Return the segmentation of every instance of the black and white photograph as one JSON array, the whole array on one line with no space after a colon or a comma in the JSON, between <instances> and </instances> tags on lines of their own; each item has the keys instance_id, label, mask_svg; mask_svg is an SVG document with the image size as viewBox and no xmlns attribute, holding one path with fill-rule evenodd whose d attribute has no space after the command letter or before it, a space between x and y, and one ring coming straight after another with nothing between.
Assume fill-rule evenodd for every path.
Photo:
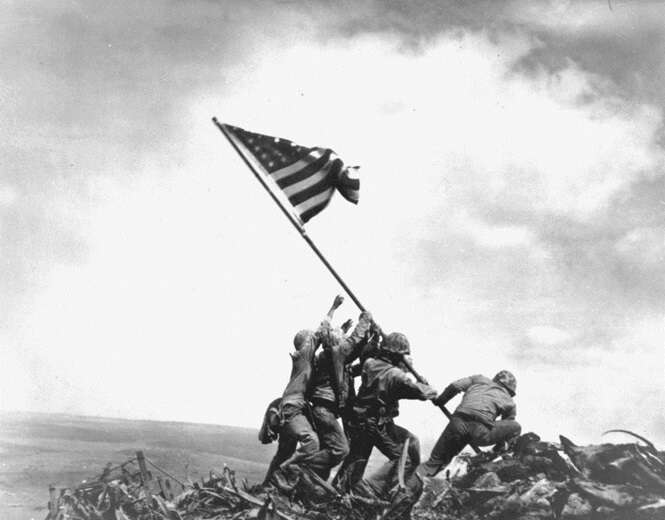
<instances>
[{"instance_id":1,"label":"black and white photograph","mask_svg":"<svg viewBox=\"0 0 665 520\"><path fill-rule=\"evenodd\" d=\"M0 433L0 520L665 520L665 1L647 0L3 0L0 27Z\"/></svg>"}]
</instances>

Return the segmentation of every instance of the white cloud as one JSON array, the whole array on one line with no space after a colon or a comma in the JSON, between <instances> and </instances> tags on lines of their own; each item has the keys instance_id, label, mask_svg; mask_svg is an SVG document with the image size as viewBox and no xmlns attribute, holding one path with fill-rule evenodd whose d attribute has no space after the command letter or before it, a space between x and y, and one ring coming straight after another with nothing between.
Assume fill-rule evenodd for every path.
<instances>
[{"instance_id":1,"label":"white cloud","mask_svg":"<svg viewBox=\"0 0 665 520\"><path fill-rule=\"evenodd\" d=\"M451 220L452 228L461 235L467 238L471 238L479 247L490 249L499 249L509 247L525 247L530 245L534 239L532 232L526 226L510 225L491 225L470 216L465 212L461 212L456 217Z\"/></svg>"},{"instance_id":2,"label":"white cloud","mask_svg":"<svg viewBox=\"0 0 665 520\"><path fill-rule=\"evenodd\" d=\"M495 45L481 35L467 34L460 39L442 38L418 55L400 53L388 39L368 37L333 46L295 46L262 58L261 65L249 72L248 87L225 101L226 115L232 121L304 141L330 145L351 162L363 165L362 175L380 176L382 184L400 181L393 196L417 198L427 212L433 199L425 194L437 180L449 182L448 197L465 197L469 203L498 203L529 211L550 211L586 219L606 208L610 199L639 176L659 165L660 155L651 141L662 120L656 107L635 107L621 100L598 97L587 104L579 104L578 99L595 91L589 75L572 65L552 77L544 72L533 79L506 74L512 63L537 44L526 38L513 37ZM260 110L256 110L257 100L264 100Z\"/></svg>"},{"instance_id":3,"label":"white cloud","mask_svg":"<svg viewBox=\"0 0 665 520\"><path fill-rule=\"evenodd\" d=\"M560 344L570 340L572 336L569 332L553 326L541 325L535 326L529 328L526 333L527 338L534 343L549 346Z\"/></svg>"},{"instance_id":4,"label":"white cloud","mask_svg":"<svg viewBox=\"0 0 665 520\"><path fill-rule=\"evenodd\" d=\"M10 206L15 203L16 199L18 198L18 194L17 190L13 187L9 185L5 184L0 184L0 208Z\"/></svg>"},{"instance_id":5,"label":"white cloud","mask_svg":"<svg viewBox=\"0 0 665 520\"><path fill-rule=\"evenodd\" d=\"M626 258L639 264L650 266L662 264L665 259L665 238L663 235L663 229L658 227L642 227L631 230L627 233L617 242L615 246L618 253Z\"/></svg>"}]
</instances>

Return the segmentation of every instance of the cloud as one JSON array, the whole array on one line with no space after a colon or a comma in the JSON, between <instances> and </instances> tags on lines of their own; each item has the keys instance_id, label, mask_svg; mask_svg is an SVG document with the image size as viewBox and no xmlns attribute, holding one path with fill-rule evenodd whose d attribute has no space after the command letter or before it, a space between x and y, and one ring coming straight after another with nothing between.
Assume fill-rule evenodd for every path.
<instances>
[{"instance_id":1,"label":"cloud","mask_svg":"<svg viewBox=\"0 0 665 520\"><path fill-rule=\"evenodd\" d=\"M516 15L515 3L480 2L466 8L455 2L358 2L351 8L290 2L289 9L250 3L197 2L164 6L113 4L98 10L55 4L42 12L45 24L35 24L29 10L13 7L23 31L4 35L4 65L17 69L2 93L14 93L3 107L8 170L0 247L9 263L1 275L4 302L16 310L3 318L3 367L23 373L0 379L18 389L10 406L126 416L209 421L254 425L269 398L280 393L289 370L288 346L294 331L317 324L339 287L290 228L210 122L211 115L252 130L334 148L349 164L361 164L361 203L353 210L338 200L307 227L312 237L385 328L405 331L411 339L418 363L439 386L466 374L514 367L520 379L520 409L526 425L547 436L558 422L563 433L595 434L584 422L590 413L603 425L620 413L646 428L661 424L628 411L620 390L603 386L628 365L652 382L621 373L622 383L641 395L653 386L657 344L663 332L649 323L662 311L662 184L661 111L648 97L630 97L606 66L592 69L562 41L578 32ZM427 426L428 413L407 406L403 421ZM146 378L160 390L160 399L144 399ZM339 317L358 314L348 301ZM215 396L215 410L201 396Z\"/></svg>"},{"instance_id":2,"label":"cloud","mask_svg":"<svg viewBox=\"0 0 665 520\"><path fill-rule=\"evenodd\" d=\"M551 326L544 326L535 326L528 329L526 335L529 340L535 343L539 343L547 346L551 346L562 343L569 340L571 336L569 333L559 328Z\"/></svg>"},{"instance_id":3,"label":"cloud","mask_svg":"<svg viewBox=\"0 0 665 520\"><path fill-rule=\"evenodd\" d=\"M533 239L532 233L526 226L508 225L499 226L495 225L489 225L481 220L470 217L467 213L462 213L452 218L451 223L453 228L461 235L467 238L471 238L478 247L490 249L499 249L507 247L526 247L530 245Z\"/></svg>"},{"instance_id":4,"label":"cloud","mask_svg":"<svg viewBox=\"0 0 665 520\"><path fill-rule=\"evenodd\" d=\"M663 229L658 227L641 227L631 230L618 240L615 246L619 254L633 262L647 266L661 266L665 258L665 242L662 240L663 236Z\"/></svg>"}]
</instances>

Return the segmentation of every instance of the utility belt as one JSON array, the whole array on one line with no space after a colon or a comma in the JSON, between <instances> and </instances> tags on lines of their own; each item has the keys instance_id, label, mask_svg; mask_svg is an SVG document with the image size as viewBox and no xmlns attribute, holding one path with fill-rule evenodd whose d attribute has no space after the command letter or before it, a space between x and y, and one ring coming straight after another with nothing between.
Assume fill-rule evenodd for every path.
<instances>
[{"instance_id":1,"label":"utility belt","mask_svg":"<svg viewBox=\"0 0 665 520\"><path fill-rule=\"evenodd\" d=\"M486 427L490 429L494 429L494 422L490 422L483 418L462 412L457 412L457 411L453 413L453 417L457 417L465 421L469 422L474 422L479 423Z\"/></svg>"},{"instance_id":2,"label":"utility belt","mask_svg":"<svg viewBox=\"0 0 665 520\"><path fill-rule=\"evenodd\" d=\"M395 408L383 406L372 406L370 407L354 406L353 409L357 422L361 425L369 421L375 421L380 425L390 422L399 414Z\"/></svg>"}]
</instances>

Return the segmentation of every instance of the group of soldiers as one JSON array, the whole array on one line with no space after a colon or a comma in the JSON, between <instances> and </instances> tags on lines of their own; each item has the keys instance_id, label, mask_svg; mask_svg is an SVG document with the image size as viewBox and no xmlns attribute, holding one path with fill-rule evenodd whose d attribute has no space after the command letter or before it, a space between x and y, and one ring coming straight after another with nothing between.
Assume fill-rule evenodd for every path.
<instances>
[{"instance_id":1,"label":"group of soldiers","mask_svg":"<svg viewBox=\"0 0 665 520\"><path fill-rule=\"evenodd\" d=\"M282 396L269 404L259 435L260 442L267 443L278 440L277 452L271 462L264 481L286 491L304 470L321 481L328 481L333 469L340 465L331 484L340 492L351 492L389 500L397 485L413 499L421 494L423 477L433 477L443 470L466 445L481 446L493 445L499 450L520 434L521 427L515 420L516 411L513 399L516 389L516 378L508 371L501 371L492 379L478 374L452 382L440 395L432 386L411 374L410 345L406 336L398 332L384 334L369 312L362 312L354 329L350 332L353 321L349 320L340 327L332 327L333 314L344 300L338 295L317 330L302 330L295 335L291 375ZM419 442L414 434L393 422L399 411L399 401L403 399L429 400L441 407L462 391L464 396L434 447L428 460L421 464ZM375 446L388 460L373 476L364 478L367 462ZM362 380L356 393L354 380L358 375Z\"/></svg>"}]
</instances>

